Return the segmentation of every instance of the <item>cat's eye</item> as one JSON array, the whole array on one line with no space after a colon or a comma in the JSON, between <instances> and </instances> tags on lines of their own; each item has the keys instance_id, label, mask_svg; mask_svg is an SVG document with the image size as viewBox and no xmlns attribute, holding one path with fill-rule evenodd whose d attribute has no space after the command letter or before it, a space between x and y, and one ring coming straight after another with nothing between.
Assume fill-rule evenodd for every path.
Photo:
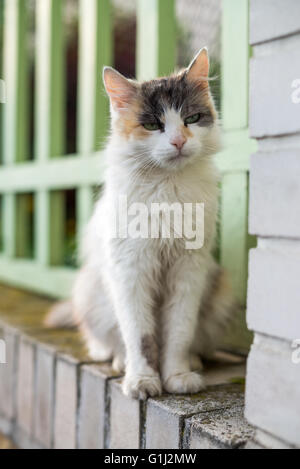
<instances>
[{"instance_id":1,"label":"cat's eye","mask_svg":"<svg viewBox=\"0 0 300 469\"><path fill-rule=\"evenodd\" d=\"M185 125L193 124L198 122L199 121L201 116L200 113L196 113L198 114L195 114L191 116L186 119L185 120Z\"/></svg>"},{"instance_id":2,"label":"cat's eye","mask_svg":"<svg viewBox=\"0 0 300 469\"><path fill-rule=\"evenodd\" d=\"M145 123L147 124L143 124L144 128L149 131L155 131L160 129L160 125L157 123Z\"/></svg>"}]
</instances>

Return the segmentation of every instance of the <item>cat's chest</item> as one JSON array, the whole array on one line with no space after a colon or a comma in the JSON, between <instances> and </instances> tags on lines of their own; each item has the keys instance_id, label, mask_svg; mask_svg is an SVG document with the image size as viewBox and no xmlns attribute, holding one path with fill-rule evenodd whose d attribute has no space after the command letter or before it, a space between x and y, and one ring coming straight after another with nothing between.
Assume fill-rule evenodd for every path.
<instances>
[{"instance_id":1,"label":"cat's chest","mask_svg":"<svg viewBox=\"0 0 300 469\"><path fill-rule=\"evenodd\" d=\"M178 203L182 205L188 203L208 203L214 195L208 185L194 182L180 183L175 183L167 181L163 181L158 184L140 186L133 191L131 190L128 191L128 203L142 203L148 206L148 207L156 203L165 203L170 204Z\"/></svg>"}]
</instances>

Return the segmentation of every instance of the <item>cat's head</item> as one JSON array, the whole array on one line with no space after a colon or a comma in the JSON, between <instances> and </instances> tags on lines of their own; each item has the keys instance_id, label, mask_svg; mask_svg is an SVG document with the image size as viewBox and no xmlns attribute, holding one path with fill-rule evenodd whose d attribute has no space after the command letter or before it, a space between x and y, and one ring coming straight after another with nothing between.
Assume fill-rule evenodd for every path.
<instances>
[{"instance_id":1,"label":"cat's head","mask_svg":"<svg viewBox=\"0 0 300 469\"><path fill-rule=\"evenodd\" d=\"M110 67L104 68L104 84L110 99L112 122L112 134L122 143L124 150L142 165L151 165L169 169L176 169L182 167L198 158L205 157L214 153L219 150L220 140L218 118L210 91L209 84L209 61L207 49L202 49L187 69L166 78L161 78L140 84L134 81L127 79Z\"/></svg>"}]
</instances>

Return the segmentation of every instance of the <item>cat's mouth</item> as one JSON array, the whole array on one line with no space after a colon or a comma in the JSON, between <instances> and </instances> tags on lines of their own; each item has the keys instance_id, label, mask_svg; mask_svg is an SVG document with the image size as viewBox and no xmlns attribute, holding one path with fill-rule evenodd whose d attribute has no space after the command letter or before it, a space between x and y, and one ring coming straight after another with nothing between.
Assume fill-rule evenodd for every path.
<instances>
[{"instance_id":1,"label":"cat's mouth","mask_svg":"<svg viewBox=\"0 0 300 469\"><path fill-rule=\"evenodd\" d=\"M179 161L180 160L188 157L188 155L184 153L180 150L177 150L179 151L170 157L168 159L169 162Z\"/></svg>"}]
</instances>

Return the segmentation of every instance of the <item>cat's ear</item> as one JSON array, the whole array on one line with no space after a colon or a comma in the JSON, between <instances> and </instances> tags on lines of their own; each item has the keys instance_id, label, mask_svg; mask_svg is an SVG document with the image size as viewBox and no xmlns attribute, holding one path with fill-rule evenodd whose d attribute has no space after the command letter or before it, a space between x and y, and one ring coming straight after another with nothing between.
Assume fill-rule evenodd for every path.
<instances>
[{"instance_id":1,"label":"cat's ear","mask_svg":"<svg viewBox=\"0 0 300 469\"><path fill-rule=\"evenodd\" d=\"M103 79L106 91L111 101L113 108L117 111L127 108L130 103L136 95L137 91L137 86L131 81L126 78L114 69L110 67L105 67L103 71Z\"/></svg>"},{"instance_id":2,"label":"cat's ear","mask_svg":"<svg viewBox=\"0 0 300 469\"><path fill-rule=\"evenodd\" d=\"M186 75L188 79L194 82L198 82L204 86L208 86L208 81L210 66L209 56L208 54L208 50L206 47L200 50L200 51L192 61L187 70Z\"/></svg>"}]
</instances>

